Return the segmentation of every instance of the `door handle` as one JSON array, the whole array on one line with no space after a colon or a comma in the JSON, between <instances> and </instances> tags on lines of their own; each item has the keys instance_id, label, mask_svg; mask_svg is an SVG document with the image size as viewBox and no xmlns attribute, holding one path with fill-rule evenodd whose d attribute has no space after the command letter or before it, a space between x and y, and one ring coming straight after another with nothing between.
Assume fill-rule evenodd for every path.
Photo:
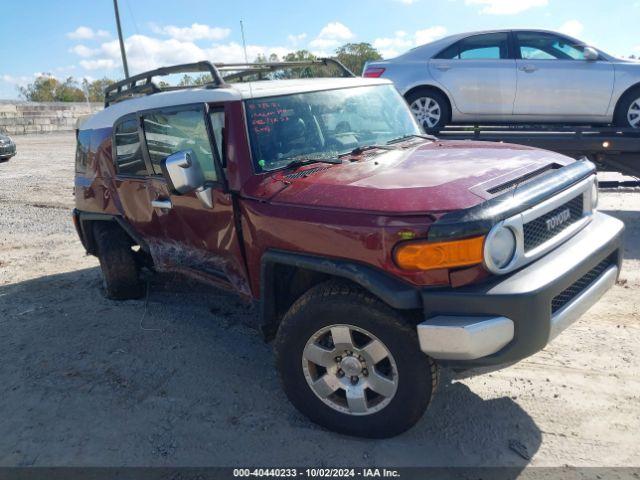
<instances>
[{"instance_id":1,"label":"door handle","mask_svg":"<svg viewBox=\"0 0 640 480\"><path fill-rule=\"evenodd\" d=\"M441 71L447 71L451 69L452 67L449 65L436 65L435 68Z\"/></svg>"},{"instance_id":2,"label":"door handle","mask_svg":"<svg viewBox=\"0 0 640 480\"><path fill-rule=\"evenodd\" d=\"M531 73L536 71L537 69L537 67L530 65L527 65L519 67L519 71L520 70L526 73Z\"/></svg>"},{"instance_id":3,"label":"door handle","mask_svg":"<svg viewBox=\"0 0 640 480\"><path fill-rule=\"evenodd\" d=\"M159 200L153 200L152 199L151 204L153 208L166 209L171 209L172 207L172 202L169 200L163 200L157 199Z\"/></svg>"}]
</instances>

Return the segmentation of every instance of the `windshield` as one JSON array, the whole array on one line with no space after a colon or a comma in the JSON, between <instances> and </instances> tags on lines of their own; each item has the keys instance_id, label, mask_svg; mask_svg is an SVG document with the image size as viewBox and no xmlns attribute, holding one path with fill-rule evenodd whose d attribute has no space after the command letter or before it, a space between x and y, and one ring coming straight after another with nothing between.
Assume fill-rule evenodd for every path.
<instances>
[{"instance_id":1,"label":"windshield","mask_svg":"<svg viewBox=\"0 0 640 480\"><path fill-rule=\"evenodd\" d=\"M400 137L421 133L404 100L392 85L380 85L323 91L247 100L247 116L253 161L258 172L269 171L285 167L298 159L300 162L329 160L360 147L377 144L382 144Z\"/></svg>"}]
</instances>

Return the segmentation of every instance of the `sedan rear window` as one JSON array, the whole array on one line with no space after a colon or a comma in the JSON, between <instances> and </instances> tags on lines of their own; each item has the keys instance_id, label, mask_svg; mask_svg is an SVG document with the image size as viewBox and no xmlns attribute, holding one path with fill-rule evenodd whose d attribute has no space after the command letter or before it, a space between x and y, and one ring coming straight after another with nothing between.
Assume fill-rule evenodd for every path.
<instances>
[{"instance_id":1,"label":"sedan rear window","mask_svg":"<svg viewBox=\"0 0 640 480\"><path fill-rule=\"evenodd\" d=\"M455 43L441 52L434 58L441 59L469 59L473 60L486 59L505 59L509 58L508 49L508 33L493 33L489 34L477 35L466 38Z\"/></svg>"}]
</instances>

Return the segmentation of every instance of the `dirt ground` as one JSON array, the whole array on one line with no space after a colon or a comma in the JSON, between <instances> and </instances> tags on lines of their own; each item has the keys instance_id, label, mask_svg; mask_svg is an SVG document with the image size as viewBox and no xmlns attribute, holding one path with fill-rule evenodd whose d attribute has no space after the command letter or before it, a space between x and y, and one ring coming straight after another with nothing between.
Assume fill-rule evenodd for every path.
<instances>
[{"instance_id":1,"label":"dirt ground","mask_svg":"<svg viewBox=\"0 0 640 480\"><path fill-rule=\"evenodd\" d=\"M448 374L428 412L415 428L397 438L375 442L336 435L311 424L288 403L277 380L271 348L255 330L256 312L228 294L190 285L175 276L151 279L149 300L116 302L103 298L97 259L85 256L71 223L74 144L73 133L16 137L19 154L0 168L0 466L55 465L303 466L375 465L402 466L527 466L638 466L640 450L640 189L602 192L600 209L625 221L627 227L624 269L619 284L594 308L542 352L514 366L488 375L457 381Z\"/></svg>"}]
</instances>

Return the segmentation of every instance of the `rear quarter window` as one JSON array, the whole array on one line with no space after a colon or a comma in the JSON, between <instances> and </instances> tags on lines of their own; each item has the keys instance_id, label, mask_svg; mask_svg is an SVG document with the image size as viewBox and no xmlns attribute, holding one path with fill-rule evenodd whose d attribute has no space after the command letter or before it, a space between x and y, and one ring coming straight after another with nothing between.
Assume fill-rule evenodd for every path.
<instances>
[{"instance_id":1,"label":"rear quarter window","mask_svg":"<svg viewBox=\"0 0 640 480\"><path fill-rule=\"evenodd\" d=\"M116 125L114 134L115 152L115 160L117 172L123 175L129 175L142 176L147 174L146 164L143 157L139 132L139 121L135 118L130 118L122 121Z\"/></svg>"},{"instance_id":2,"label":"rear quarter window","mask_svg":"<svg viewBox=\"0 0 640 480\"><path fill-rule=\"evenodd\" d=\"M86 173L88 163L90 146L91 136L91 130L80 130L77 134L77 142L75 162L75 167L76 173Z\"/></svg>"}]
</instances>

